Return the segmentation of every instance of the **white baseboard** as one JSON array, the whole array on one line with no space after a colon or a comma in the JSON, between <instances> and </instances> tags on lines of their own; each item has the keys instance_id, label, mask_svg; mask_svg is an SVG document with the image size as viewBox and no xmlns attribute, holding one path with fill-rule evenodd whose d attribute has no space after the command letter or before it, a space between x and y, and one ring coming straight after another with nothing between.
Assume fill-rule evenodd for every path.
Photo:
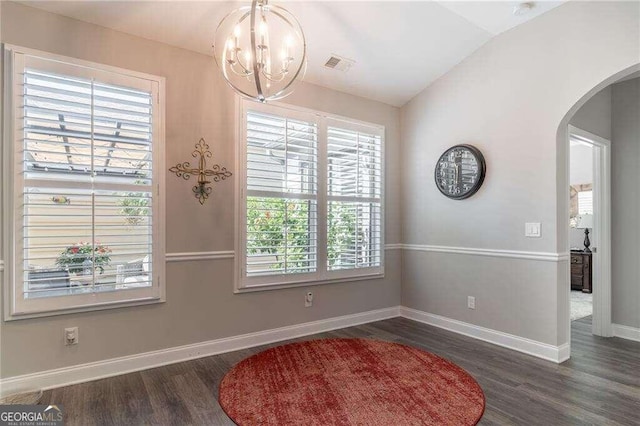
<instances>
[{"instance_id":1,"label":"white baseboard","mask_svg":"<svg viewBox=\"0 0 640 426\"><path fill-rule=\"evenodd\" d=\"M558 360L553 362L561 363L569 359L570 358L570 354L571 348L569 343L565 343L565 344L558 346Z\"/></svg>"},{"instance_id":2,"label":"white baseboard","mask_svg":"<svg viewBox=\"0 0 640 426\"><path fill-rule=\"evenodd\" d=\"M612 324L613 333L614 337L617 337L626 339L640 342L640 328L636 328L628 326L617 324Z\"/></svg>"},{"instance_id":3,"label":"white baseboard","mask_svg":"<svg viewBox=\"0 0 640 426\"><path fill-rule=\"evenodd\" d=\"M569 358L569 345L556 346L528 339L518 336L471 324L441 316L405 307L400 307L400 316L413 320L471 337L490 343L557 363L560 363Z\"/></svg>"},{"instance_id":4,"label":"white baseboard","mask_svg":"<svg viewBox=\"0 0 640 426\"><path fill-rule=\"evenodd\" d=\"M45 390L114 376L179 362L262 345L304 336L396 317L400 315L400 307L387 308L284 327L177 347L68 367L8 378L0 380L0 397L24 391L39 389Z\"/></svg>"},{"instance_id":5,"label":"white baseboard","mask_svg":"<svg viewBox=\"0 0 640 426\"><path fill-rule=\"evenodd\" d=\"M174 363L262 345L391 318L400 316L423 323L441 328L557 363L561 363L569 358L570 344L555 346L425 312L405 307L398 306L338 317L209 341L74 366L8 378L0 380L0 397L20 392L39 389L45 390L119 375ZM614 332L616 336L640 341L640 330L614 324Z\"/></svg>"}]
</instances>

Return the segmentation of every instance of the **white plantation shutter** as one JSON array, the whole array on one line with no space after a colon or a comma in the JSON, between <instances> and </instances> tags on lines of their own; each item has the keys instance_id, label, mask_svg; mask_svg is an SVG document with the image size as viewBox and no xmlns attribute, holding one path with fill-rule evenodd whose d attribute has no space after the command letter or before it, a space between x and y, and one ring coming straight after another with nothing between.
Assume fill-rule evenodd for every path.
<instances>
[{"instance_id":1,"label":"white plantation shutter","mask_svg":"<svg viewBox=\"0 0 640 426\"><path fill-rule=\"evenodd\" d=\"M328 127L327 134L328 212L327 228L328 240L328 270L338 270L377 267L381 266L382 256L382 138L377 129L350 130L347 124L337 123Z\"/></svg>"},{"instance_id":2,"label":"white plantation shutter","mask_svg":"<svg viewBox=\"0 0 640 426\"><path fill-rule=\"evenodd\" d=\"M14 101L16 105L16 153L17 177L14 189L17 219L15 232L16 250L14 310L17 314L159 297L156 262L161 253L155 249L154 240L159 224L156 219L158 176L155 163L161 145L157 138L159 119L157 99L159 82L111 71L72 64L16 52L14 56Z\"/></svg>"},{"instance_id":3,"label":"white plantation shutter","mask_svg":"<svg viewBox=\"0 0 640 426\"><path fill-rule=\"evenodd\" d=\"M246 276L257 276L315 272L317 264L317 175L318 137L317 126L314 122L252 111L246 113L246 192L247 196L246 251Z\"/></svg>"},{"instance_id":4,"label":"white plantation shutter","mask_svg":"<svg viewBox=\"0 0 640 426\"><path fill-rule=\"evenodd\" d=\"M583 214L593 214L593 191L582 191L578 193L578 214L582 215Z\"/></svg>"},{"instance_id":5,"label":"white plantation shutter","mask_svg":"<svg viewBox=\"0 0 640 426\"><path fill-rule=\"evenodd\" d=\"M245 169L241 179L241 213L243 231L240 236L241 255L238 260L237 290L274 286L286 286L367 276L380 276L383 272L383 171L382 164L384 127L328 117L318 113L292 108L243 102L242 112L243 120L241 156Z\"/></svg>"}]
</instances>

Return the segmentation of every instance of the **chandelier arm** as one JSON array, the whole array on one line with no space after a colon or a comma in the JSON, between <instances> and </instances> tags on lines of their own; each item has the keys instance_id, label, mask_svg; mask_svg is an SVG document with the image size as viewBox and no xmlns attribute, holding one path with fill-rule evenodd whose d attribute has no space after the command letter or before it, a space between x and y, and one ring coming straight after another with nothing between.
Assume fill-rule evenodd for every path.
<instances>
[{"instance_id":1,"label":"chandelier arm","mask_svg":"<svg viewBox=\"0 0 640 426\"><path fill-rule=\"evenodd\" d=\"M276 74L271 74L264 71L262 73L265 78L269 81L274 82L279 82L283 80L286 74L284 71L282 71Z\"/></svg>"},{"instance_id":2,"label":"chandelier arm","mask_svg":"<svg viewBox=\"0 0 640 426\"><path fill-rule=\"evenodd\" d=\"M256 87L259 101L263 102L265 101L265 97L262 90L259 74L259 71L257 59L257 51L255 29L256 13L258 0L253 0L252 2L250 22L250 32L251 46L253 58L253 65L255 80Z\"/></svg>"},{"instance_id":3,"label":"chandelier arm","mask_svg":"<svg viewBox=\"0 0 640 426\"><path fill-rule=\"evenodd\" d=\"M300 66L296 72L296 73L289 83L286 85L279 91L275 93L270 96L270 99L279 99L280 95L281 95L286 92L289 88L296 80L301 71L306 68L305 59L306 49L306 45L305 43L303 50L303 61Z\"/></svg>"},{"instance_id":4,"label":"chandelier arm","mask_svg":"<svg viewBox=\"0 0 640 426\"><path fill-rule=\"evenodd\" d=\"M295 25L283 14L277 10L282 8L276 5L272 5L270 8L270 12L279 17L285 22L286 22L293 31L297 33L295 29ZM277 79L279 77L274 77L275 74L271 74L264 71L262 73L269 81L274 82L279 82L283 80L285 76L288 71L284 69L276 75L281 77ZM306 53L306 42L303 34L302 33L303 45L303 54L302 58L304 60ZM296 25L300 26L298 21L293 16ZM287 85L284 89L282 89L279 93L289 87L291 85ZM299 71L294 78L294 81L297 76Z\"/></svg>"},{"instance_id":5,"label":"chandelier arm","mask_svg":"<svg viewBox=\"0 0 640 426\"><path fill-rule=\"evenodd\" d=\"M272 99L278 99L279 96L286 92L289 88L296 80L300 74L301 70L306 69L306 53L307 49L306 42L306 38L302 30L299 34L302 40L302 56L301 63L291 81L279 91L269 97ZM293 15L291 16L298 28L302 28L301 27L298 20ZM281 9L277 6L272 6L272 8ZM284 19L291 24L290 21L283 17L282 18ZM277 16L281 16L279 12ZM275 10L273 13L277 13ZM292 28L296 28L293 25Z\"/></svg>"},{"instance_id":6,"label":"chandelier arm","mask_svg":"<svg viewBox=\"0 0 640 426\"><path fill-rule=\"evenodd\" d=\"M235 70L232 64L229 68L235 75L242 76L248 76L252 75L252 72L250 71L241 63L239 57L236 62L238 63L242 70L241 72Z\"/></svg>"},{"instance_id":7,"label":"chandelier arm","mask_svg":"<svg viewBox=\"0 0 640 426\"><path fill-rule=\"evenodd\" d=\"M226 62L222 60L220 64L218 60L217 55L214 55L214 58L222 70L226 79L227 71L226 71L228 67L235 75L242 76L246 76L251 75L251 71L248 70L241 62L236 52L236 60L244 72L239 74L234 68L233 70L233 65L227 67ZM221 30L222 24L235 12L229 12L222 21L221 20L216 29L216 34ZM251 12L250 9L240 17L237 22L238 25L242 23L246 18L250 16Z\"/></svg>"},{"instance_id":8,"label":"chandelier arm","mask_svg":"<svg viewBox=\"0 0 640 426\"><path fill-rule=\"evenodd\" d=\"M244 73L242 74L238 74L238 72L232 69L233 72L237 75L245 76L253 74L252 73L244 64L243 65L240 57L237 52L241 50L239 46L235 46L235 57L236 61L240 66L242 69ZM238 25L240 25L245 19L251 15L251 11L248 11L238 19L237 24Z\"/></svg>"},{"instance_id":9,"label":"chandelier arm","mask_svg":"<svg viewBox=\"0 0 640 426\"><path fill-rule=\"evenodd\" d=\"M229 13L219 22L219 23L216 29L216 35L217 35L225 21L232 15L237 11L233 11ZM238 20L238 24L242 22L250 13L250 11L248 11ZM225 63L220 64L217 57L218 56L214 54L214 58L218 64L218 65L222 67ZM215 49L216 43L213 46L215 51ZM239 9L240 10L243 8Z\"/></svg>"},{"instance_id":10,"label":"chandelier arm","mask_svg":"<svg viewBox=\"0 0 640 426\"><path fill-rule=\"evenodd\" d=\"M248 67L243 64L240 57L239 57L236 52L237 63L239 64L243 71L245 76L247 75L251 75L254 73Z\"/></svg>"}]
</instances>

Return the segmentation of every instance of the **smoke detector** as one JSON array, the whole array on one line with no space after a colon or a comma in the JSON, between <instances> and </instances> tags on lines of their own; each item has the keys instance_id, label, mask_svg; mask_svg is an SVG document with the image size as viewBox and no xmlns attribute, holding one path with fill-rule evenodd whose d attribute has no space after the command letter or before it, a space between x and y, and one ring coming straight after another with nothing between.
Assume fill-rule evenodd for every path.
<instances>
[{"instance_id":1,"label":"smoke detector","mask_svg":"<svg viewBox=\"0 0 640 426\"><path fill-rule=\"evenodd\" d=\"M327 68L344 72L346 72L355 64L354 60L342 57L338 55L332 54L327 60L324 65Z\"/></svg>"},{"instance_id":2,"label":"smoke detector","mask_svg":"<svg viewBox=\"0 0 640 426\"><path fill-rule=\"evenodd\" d=\"M513 9L513 15L517 16L521 16L527 14L535 7L535 3L533 2L524 2L516 5Z\"/></svg>"}]
</instances>

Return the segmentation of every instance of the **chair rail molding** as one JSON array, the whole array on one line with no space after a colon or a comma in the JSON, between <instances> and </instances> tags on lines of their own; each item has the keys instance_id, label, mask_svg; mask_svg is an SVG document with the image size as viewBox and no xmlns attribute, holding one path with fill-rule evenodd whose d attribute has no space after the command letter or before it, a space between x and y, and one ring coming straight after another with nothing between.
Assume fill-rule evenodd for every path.
<instances>
[{"instance_id":1,"label":"chair rail molding","mask_svg":"<svg viewBox=\"0 0 640 426\"><path fill-rule=\"evenodd\" d=\"M569 253L541 252L536 252L513 250L493 249L449 246L428 245L414 244L402 244L402 249L410 251L445 253L480 256L508 258L543 261L554 262L569 261Z\"/></svg>"},{"instance_id":2,"label":"chair rail molding","mask_svg":"<svg viewBox=\"0 0 640 426\"><path fill-rule=\"evenodd\" d=\"M210 251L188 252L178 252L166 253L166 261L169 262L196 261L207 260L230 259L235 258L235 250L223 250L221 251ZM402 249L402 244L397 243L395 244L385 244L385 250L397 250ZM2 261L0 261L0 272L2 269Z\"/></svg>"},{"instance_id":3,"label":"chair rail molding","mask_svg":"<svg viewBox=\"0 0 640 426\"><path fill-rule=\"evenodd\" d=\"M180 252L166 253L166 261L169 262L196 261L207 260L232 259L235 257L235 252L232 250L225 251L214 251L192 252Z\"/></svg>"}]
</instances>

